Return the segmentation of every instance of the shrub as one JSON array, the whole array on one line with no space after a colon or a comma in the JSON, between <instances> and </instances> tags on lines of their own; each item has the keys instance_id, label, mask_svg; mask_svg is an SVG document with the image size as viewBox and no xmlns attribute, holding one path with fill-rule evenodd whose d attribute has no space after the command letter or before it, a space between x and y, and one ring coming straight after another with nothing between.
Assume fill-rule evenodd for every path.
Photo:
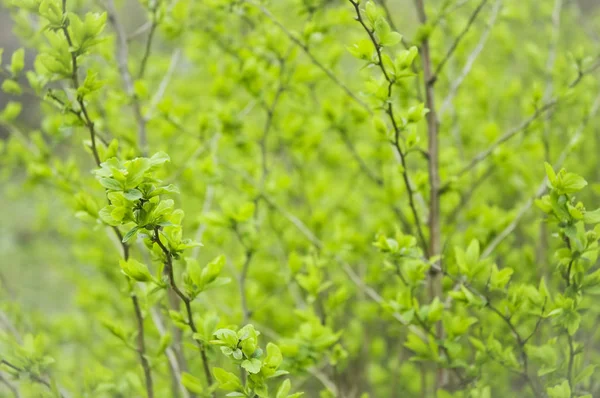
<instances>
[{"instance_id":1,"label":"shrub","mask_svg":"<svg viewBox=\"0 0 600 398\"><path fill-rule=\"evenodd\" d=\"M112 0L4 0L24 47L4 56L2 89L11 99L0 114L8 136L2 143L3 279L0 391L8 396L105 397L382 397L600 397L596 296L600 293L600 270L597 266L600 212L593 204L599 185L585 182L598 176L596 128L600 86L593 76L600 67L597 44L589 37L594 15L582 15L577 4L562 1L440 0L406 2L302 0L143 0L116 5ZM39 119L19 118L24 106L39 107Z\"/></svg>"}]
</instances>

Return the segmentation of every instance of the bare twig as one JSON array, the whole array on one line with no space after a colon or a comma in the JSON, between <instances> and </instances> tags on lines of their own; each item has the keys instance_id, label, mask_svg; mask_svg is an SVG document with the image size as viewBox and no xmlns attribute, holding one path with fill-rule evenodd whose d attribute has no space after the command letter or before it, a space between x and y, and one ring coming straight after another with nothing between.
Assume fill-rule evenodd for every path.
<instances>
[{"instance_id":1,"label":"bare twig","mask_svg":"<svg viewBox=\"0 0 600 398\"><path fill-rule=\"evenodd\" d=\"M477 18L478 15L489 0L481 0L476 8L471 15L467 23L463 29L453 42L450 47L443 59L440 62L431 76L429 81L432 85L436 81L443 69L445 65L452 56L454 52Z\"/></svg>"},{"instance_id":2,"label":"bare twig","mask_svg":"<svg viewBox=\"0 0 600 398\"><path fill-rule=\"evenodd\" d=\"M173 258L171 253L167 247L162 242L160 236L159 227L155 227L152 241L158 245L165 257L165 269L164 271L168 278L169 286L184 304L187 315L187 323L193 334L199 333L196 327L191 306L191 299L182 292L177 285L175 280L173 266ZM203 342L194 337L193 338L200 351L204 371L207 382L209 386L213 384L213 378L211 374L206 351L206 348ZM213 397L216 396L213 392Z\"/></svg>"},{"instance_id":3,"label":"bare twig","mask_svg":"<svg viewBox=\"0 0 600 398\"><path fill-rule=\"evenodd\" d=\"M313 64L323 71L328 77L332 81L344 91L351 98L371 114L372 112L371 108L355 94L342 82L339 79L334 72L333 72L319 61L313 54L306 44L305 44L282 24L268 9L261 5L250 0L245 0L246 3L257 8L269 19L294 43L309 57Z\"/></svg>"},{"instance_id":4,"label":"bare twig","mask_svg":"<svg viewBox=\"0 0 600 398\"><path fill-rule=\"evenodd\" d=\"M533 115L532 115L508 131L495 141L486 149L482 151L472 158L468 165L467 165L456 174L456 177L460 177L468 172L484 160L493 153L495 149L521 132L525 130L542 115L557 105L558 99L554 98L543 105L536 110ZM446 189L446 185L443 185L442 190Z\"/></svg>"},{"instance_id":5,"label":"bare twig","mask_svg":"<svg viewBox=\"0 0 600 398\"><path fill-rule=\"evenodd\" d=\"M21 397L19 392L18 387L9 382L1 373L0 376L0 383L4 384L11 392L15 398L19 398Z\"/></svg>"},{"instance_id":6,"label":"bare twig","mask_svg":"<svg viewBox=\"0 0 600 398\"><path fill-rule=\"evenodd\" d=\"M51 383L43 378L36 375L28 371L17 366L6 360L0 360L0 365L3 365L10 369L19 373L27 373L27 374L31 380L46 387L50 390L53 390L53 387ZM66 398L66 397L61 391L59 393L61 397Z\"/></svg>"},{"instance_id":7,"label":"bare twig","mask_svg":"<svg viewBox=\"0 0 600 398\"><path fill-rule=\"evenodd\" d=\"M109 22L113 25L117 38L117 60L119 72L127 94L130 98L133 111L137 126L137 135L138 143L142 156L147 156L148 152L148 147L146 127L146 119L143 117L139 100L135 92L132 76L128 66L128 47L127 38L124 30L118 19L117 13L113 0L105 0Z\"/></svg>"},{"instance_id":8,"label":"bare twig","mask_svg":"<svg viewBox=\"0 0 600 398\"><path fill-rule=\"evenodd\" d=\"M506 237L510 236L519 224L522 219L533 204L535 199L544 194L547 188L547 177L545 177L533 197L528 199L524 205L520 208L512 222L491 241L482 253L482 258L488 257ZM587 116L582 122L570 140L561 153L557 161L554 165L556 169L560 168L564 162L568 154L579 141L583 132L589 121L597 113L600 106L600 96L597 96Z\"/></svg>"},{"instance_id":9,"label":"bare twig","mask_svg":"<svg viewBox=\"0 0 600 398\"><path fill-rule=\"evenodd\" d=\"M389 118L394 130L394 137L391 144L397 155L402 166L401 174L408 194L409 205L413 215L418 236L425 251L428 251L427 242L422 228L419 214L415 202L415 193L408 174L408 167L405 154L400 146L400 137L402 129L398 123L396 115L390 99L395 81L387 69L383 60L382 48L373 31L367 25L364 20L357 1L353 0L348 1L353 5L356 15L356 19L367 34L376 51L377 57L377 65L381 71L387 82L387 94L388 100L384 106L384 109Z\"/></svg>"},{"instance_id":10,"label":"bare twig","mask_svg":"<svg viewBox=\"0 0 600 398\"><path fill-rule=\"evenodd\" d=\"M178 386L180 391L183 398L190 398L192 397L188 392L181 382L181 377L182 371L180 368L175 352L172 347L167 347L165 354L167 356L169 367L174 379ZM158 331L160 336L163 337L167 332L165 327L158 312L155 308L151 308L150 313L153 321Z\"/></svg>"},{"instance_id":11,"label":"bare twig","mask_svg":"<svg viewBox=\"0 0 600 398\"><path fill-rule=\"evenodd\" d=\"M151 119L159 103L162 99L171 80L175 72L181 57L181 48L176 48L173 52L171 56L170 64L168 69L160 83L158 88L152 99L148 110L145 115L145 119Z\"/></svg>"},{"instance_id":12,"label":"bare twig","mask_svg":"<svg viewBox=\"0 0 600 398\"><path fill-rule=\"evenodd\" d=\"M378 176L371 170L364 160L357 151L349 136L347 131L343 128L336 128L337 132L338 131L343 142L363 173L378 186L383 186L384 182L382 178Z\"/></svg>"},{"instance_id":13,"label":"bare twig","mask_svg":"<svg viewBox=\"0 0 600 398\"><path fill-rule=\"evenodd\" d=\"M133 294L132 293L131 298L134 306L137 323L137 350L144 373L147 394L148 398L153 398L154 394L152 376L149 363L146 354L144 330L144 320L138 300L137 295Z\"/></svg>"},{"instance_id":14,"label":"bare twig","mask_svg":"<svg viewBox=\"0 0 600 398\"><path fill-rule=\"evenodd\" d=\"M426 106L429 110L426 116L428 139L428 165L430 192L429 203L429 242L427 254L431 258L441 254L441 225L440 202L439 151L439 122L437 117L433 85L443 63L439 66L436 72L432 72L432 64L429 41L426 37L421 44L420 51L422 63L426 102ZM431 267L429 279L429 294L431 299L436 297L441 300L443 295L442 274L436 269L442 267L437 259L435 263L436 267ZM448 383L448 371L438 365L435 382L437 388L441 388ZM415 0L415 4L420 23L423 25L427 23L424 0ZM436 339L443 339L445 334L441 321L436 323Z\"/></svg>"},{"instance_id":15,"label":"bare twig","mask_svg":"<svg viewBox=\"0 0 600 398\"><path fill-rule=\"evenodd\" d=\"M151 23L145 45L144 52L141 62L137 78L139 79L143 78L147 64L148 60L150 56L154 35L158 26L158 22L157 13L159 5L159 0L153 0L153 3L150 8L151 14Z\"/></svg>"},{"instance_id":16,"label":"bare twig","mask_svg":"<svg viewBox=\"0 0 600 398\"><path fill-rule=\"evenodd\" d=\"M444 115L452 102L464 80L469 74L476 60L482 51L491 31L494 26L502 5L502 0L496 0L492 10L492 12L487 22L487 26L481 34L478 43L468 57L462 70L458 76L452 79L451 86L447 95L443 101L439 111L440 116Z\"/></svg>"}]
</instances>

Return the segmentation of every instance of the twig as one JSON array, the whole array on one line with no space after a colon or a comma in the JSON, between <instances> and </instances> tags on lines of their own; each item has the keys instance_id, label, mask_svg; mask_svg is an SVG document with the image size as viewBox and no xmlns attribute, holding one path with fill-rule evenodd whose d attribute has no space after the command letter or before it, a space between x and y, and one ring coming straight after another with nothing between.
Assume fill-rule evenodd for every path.
<instances>
[{"instance_id":1,"label":"twig","mask_svg":"<svg viewBox=\"0 0 600 398\"><path fill-rule=\"evenodd\" d=\"M198 333L193 317L193 313L191 307L191 299L184 294L179 288L176 283L174 275L173 266L172 255L168 248L161 241L160 236L159 227L155 227L152 239L153 242L157 244L162 251L165 257L165 267L164 271L168 278L170 287L185 305L188 320L188 324L193 334ZM194 340L198 346L200 351L205 375L208 385L212 385L213 380L209 365L205 346L203 342L194 337ZM213 398L215 395L213 392Z\"/></svg>"},{"instance_id":2,"label":"twig","mask_svg":"<svg viewBox=\"0 0 600 398\"><path fill-rule=\"evenodd\" d=\"M433 85L437 79L442 71L445 65L451 57L456 49L475 21L478 15L489 0L482 0L471 15L467 23L463 29L453 42L450 47L443 59L440 62L431 76L429 82Z\"/></svg>"},{"instance_id":3,"label":"twig","mask_svg":"<svg viewBox=\"0 0 600 398\"><path fill-rule=\"evenodd\" d=\"M4 365L9 368L19 373L25 373L35 382L43 385L49 389L49 390L53 390L52 384L48 381L32 373L13 364L6 360L0 360L0 365ZM61 391L59 393L61 397L66 398Z\"/></svg>"},{"instance_id":4,"label":"twig","mask_svg":"<svg viewBox=\"0 0 600 398\"><path fill-rule=\"evenodd\" d=\"M168 346L165 352L173 378L179 387L181 393L184 398L193 398L188 392L181 382L181 376L182 372L179 365L176 355L172 347ZM158 312L155 308L151 308L150 311L152 319L160 336L163 337L167 332Z\"/></svg>"},{"instance_id":5,"label":"twig","mask_svg":"<svg viewBox=\"0 0 600 398\"><path fill-rule=\"evenodd\" d=\"M526 203L522 206L513 220L510 224L494 238L482 253L482 258L488 257L497 247L500 243L514 231L524 216L532 205L535 199L542 195L547 190L547 177L545 177L539 186L533 198L528 199ZM567 145L564 148L554 166L555 169L560 168L564 162L568 154L574 146L578 143L581 136L590 119L597 113L600 106L600 95L596 97L596 98L587 116L582 122Z\"/></svg>"},{"instance_id":6,"label":"twig","mask_svg":"<svg viewBox=\"0 0 600 398\"><path fill-rule=\"evenodd\" d=\"M213 185L208 185L206 190L205 197L203 205L201 214L206 214L210 209L214 197L215 189ZM201 223L196 231L195 237L195 241L200 242L205 231L206 227L206 223ZM192 252L192 257L197 258L199 254L200 247L195 247Z\"/></svg>"},{"instance_id":7,"label":"twig","mask_svg":"<svg viewBox=\"0 0 600 398\"><path fill-rule=\"evenodd\" d=\"M1 373L0 375L0 383L4 384L11 392L15 398L20 398L20 394L18 388L7 380Z\"/></svg>"},{"instance_id":8,"label":"twig","mask_svg":"<svg viewBox=\"0 0 600 398\"><path fill-rule=\"evenodd\" d=\"M293 42L309 57L313 64L323 71L328 77L331 80L343 90L351 98L372 115L372 111L368 105L357 96L343 83L339 79L330 69L325 66L318 60L314 56L306 44L305 44L285 27L267 8L250 0L243 0L248 4L257 8L269 19Z\"/></svg>"},{"instance_id":9,"label":"twig","mask_svg":"<svg viewBox=\"0 0 600 398\"><path fill-rule=\"evenodd\" d=\"M427 38L421 43L420 50L422 63L424 88L425 88L426 106L430 111L426 114L428 141L428 166L430 190L428 223L429 227L429 242L427 254L430 258L437 256L441 253L441 224L440 201L439 151L439 121L436 113L435 98L433 86L438 72L442 67L438 67L437 73L432 73L432 62L430 52L429 39ZM437 259L434 265L439 266L430 268L429 283L429 293L430 299L437 297L441 300L443 295L442 274L435 268L441 268L441 265ZM436 388L442 388L449 382L449 376L447 370L438 366L435 381ZM427 22L424 0L415 0L415 4L420 23L424 26ZM436 338L442 340L445 334L442 322L436 322Z\"/></svg>"},{"instance_id":10,"label":"twig","mask_svg":"<svg viewBox=\"0 0 600 398\"><path fill-rule=\"evenodd\" d=\"M343 142L349 151L351 155L355 160L359 166L360 170L371 180L377 185L381 187L384 183L383 179L375 174L369 167L364 160L357 151L349 137L346 129L342 127L343 128L336 128L337 132L338 131Z\"/></svg>"},{"instance_id":11,"label":"twig","mask_svg":"<svg viewBox=\"0 0 600 398\"><path fill-rule=\"evenodd\" d=\"M507 141L522 131L526 129L538 118L553 107L557 105L559 99L555 98L546 103L535 111L533 115L528 118L515 127L506 132L486 149L477 154L469 163L469 164L459 171L456 175L457 179L468 172L493 153L494 150ZM446 187L446 183L442 188L443 191Z\"/></svg>"},{"instance_id":12,"label":"twig","mask_svg":"<svg viewBox=\"0 0 600 398\"><path fill-rule=\"evenodd\" d=\"M174 74L180 59L181 55L181 48L176 48L172 53L170 62L169 67L159 85L159 87L152 99L148 110L145 115L145 119L147 120L151 119L155 111L158 104L162 99L171 80Z\"/></svg>"},{"instance_id":13,"label":"twig","mask_svg":"<svg viewBox=\"0 0 600 398\"><path fill-rule=\"evenodd\" d=\"M354 7L357 20L367 34L377 53L377 65L388 83L387 95L388 99L387 104L384 109L389 118L394 130L394 138L391 143L399 158L402 166L402 176L408 195L409 204L414 218L415 225L417 230L417 234L425 251L429 250L421 224L420 217L418 213L414 199L415 194L408 175L408 167L406 159L406 155L402 150L400 146L400 140L401 128L397 122L397 118L395 114L391 99L393 86L395 82L388 71L383 60L382 49L374 33L366 24L364 20L357 1L353 0L348 0Z\"/></svg>"},{"instance_id":14,"label":"twig","mask_svg":"<svg viewBox=\"0 0 600 398\"><path fill-rule=\"evenodd\" d=\"M503 0L497 0L494 5L490 16L487 22L487 26L481 34L477 45L469 55L460 75L452 79L451 86L447 95L443 101L439 111L440 116L443 116L446 112L465 79L469 74L476 60L482 51L499 14Z\"/></svg>"},{"instance_id":15,"label":"twig","mask_svg":"<svg viewBox=\"0 0 600 398\"><path fill-rule=\"evenodd\" d=\"M146 390L148 398L153 398L154 394L152 376L149 363L146 356L144 329L144 318L143 318L137 296L138 295L132 294L131 297L134 306L137 323L137 350L144 373Z\"/></svg>"},{"instance_id":16,"label":"twig","mask_svg":"<svg viewBox=\"0 0 600 398\"><path fill-rule=\"evenodd\" d=\"M127 37L128 42L133 40L144 33L150 29L152 25L152 21L146 21L132 33Z\"/></svg>"},{"instance_id":17,"label":"twig","mask_svg":"<svg viewBox=\"0 0 600 398\"><path fill-rule=\"evenodd\" d=\"M137 78L140 79L144 77L146 67L151 51L152 43L158 24L157 13L159 5L159 0L154 0L151 8L151 12L152 16L151 19L151 23L145 45L144 52L142 59L140 63L140 67Z\"/></svg>"},{"instance_id":18,"label":"twig","mask_svg":"<svg viewBox=\"0 0 600 398\"><path fill-rule=\"evenodd\" d=\"M125 91L130 98L133 111L137 126L137 133L138 143L142 156L147 156L148 152L148 147L146 127L146 119L143 117L139 100L135 92L132 76L128 66L128 47L127 38L123 27L119 22L113 0L105 0L109 20L113 26L117 37L117 54L116 54L119 72L125 87Z\"/></svg>"},{"instance_id":19,"label":"twig","mask_svg":"<svg viewBox=\"0 0 600 398\"><path fill-rule=\"evenodd\" d=\"M575 387L573 380L573 372L574 360L577 353L574 348L573 339L571 335L567 332L568 345L569 349L569 355L567 373L567 379L571 392L571 396L572 398Z\"/></svg>"}]
</instances>

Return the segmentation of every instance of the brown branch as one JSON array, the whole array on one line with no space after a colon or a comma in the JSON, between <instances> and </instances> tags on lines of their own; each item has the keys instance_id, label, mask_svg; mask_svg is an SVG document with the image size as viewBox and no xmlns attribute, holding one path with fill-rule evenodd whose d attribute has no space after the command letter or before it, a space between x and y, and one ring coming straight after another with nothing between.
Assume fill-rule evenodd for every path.
<instances>
[{"instance_id":1,"label":"brown branch","mask_svg":"<svg viewBox=\"0 0 600 398\"><path fill-rule=\"evenodd\" d=\"M154 393L152 379L149 364L145 355L145 350L143 320L141 317L141 310L135 293L132 293L132 300L134 307L134 311L138 320L138 351L145 377L146 391L148 398L154 398ZM81 111L79 116L83 118L84 123L88 129L90 134L92 145L91 149L97 166L100 166L100 159L96 145L96 131L94 122L91 119L82 96L78 96L77 101L80 107ZM72 74L71 79L76 92L79 87L77 56L72 51ZM129 246L123 242L123 236L117 227L113 226L112 228L121 245L125 261L129 260ZM62 29L68 43L72 48L72 41L68 29L65 25ZM66 0L62 0L63 14L67 14L66 4Z\"/></svg>"},{"instance_id":2,"label":"brown branch","mask_svg":"<svg viewBox=\"0 0 600 398\"><path fill-rule=\"evenodd\" d=\"M492 12L485 29L481 34L478 43L468 57L459 76L452 79L451 86L447 95L442 102L439 113L442 116L450 105L457 93L460 87L470 72L476 60L483 49L497 18L502 4L502 0L496 0Z\"/></svg>"},{"instance_id":3,"label":"brown branch","mask_svg":"<svg viewBox=\"0 0 600 398\"><path fill-rule=\"evenodd\" d=\"M179 288L176 283L174 275L173 266L172 255L168 248L163 244L160 238L159 227L155 227L152 239L159 247L162 251L165 257L165 272L169 280L169 286L185 305L188 320L188 324L193 334L199 333L195 324L191 307L191 299L184 294ZM212 385L213 380L208 361L205 344L196 338L194 340L198 346L200 351L205 375L208 385Z\"/></svg>"},{"instance_id":4,"label":"brown branch","mask_svg":"<svg viewBox=\"0 0 600 398\"><path fill-rule=\"evenodd\" d=\"M475 167L493 153L493 151L501 145L515 136L522 131L526 129L542 115L554 107L559 102L556 98L549 101L535 111L533 115L523 121L518 125L508 131L495 141L489 147L472 158L468 165L464 167L457 173L456 177L460 178L463 175ZM445 184L441 189L445 189L447 184Z\"/></svg>"},{"instance_id":5,"label":"brown branch","mask_svg":"<svg viewBox=\"0 0 600 398\"><path fill-rule=\"evenodd\" d=\"M159 0L154 0L154 3L151 8L151 14L152 14L150 27L149 28L149 32L145 43L144 52L142 59L140 63L139 71L137 77L139 79L143 78L151 51L152 44L155 32L158 26L157 13L159 5Z\"/></svg>"},{"instance_id":6,"label":"brown branch","mask_svg":"<svg viewBox=\"0 0 600 398\"><path fill-rule=\"evenodd\" d=\"M438 150L439 132L439 122L437 118L433 85L435 81L435 75L432 71L432 63L428 37L421 44L420 49L423 71L423 78L425 90L426 106L429 110L426 116L427 123L429 160L428 165L430 190L429 207L429 242L427 255L431 258L441 254L441 230L440 199L439 156ZM433 266L430 270L429 285L429 292L430 298L437 297L441 298L443 294L442 281L442 274ZM423 25L427 23L427 16L425 10L424 0L414 0L420 23ZM447 369L437 368L436 383L437 388L441 388L449 382ZM442 323L438 322L436 326L436 334L438 339L442 340L445 334ZM440 264L436 261L435 265Z\"/></svg>"},{"instance_id":7,"label":"brown branch","mask_svg":"<svg viewBox=\"0 0 600 398\"><path fill-rule=\"evenodd\" d=\"M309 57L313 64L323 71L328 77L332 81L344 91L351 98L372 115L372 111L367 104L363 101L355 94L342 82L339 79L330 69L325 66L318 60L315 57L306 44L305 44L293 34L267 9L265 7L250 0L245 0L246 3L257 8L269 19L296 45Z\"/></svg>"},{"instance_id":8,"label":"brown branch","mask_svg":"<svg viewBox=\"0 0 600 398\"><path fill-rule=\"evenodd\" d=\"M48 381L32 373L25 369L23 369L13 364L6 360L0 360L0 365L4 365L9 368L19 373L27 373L31 380L39 384L43 385L52 391L53 389L52 384ZM63 393L59 392L60 396L64 398L65 397Z\"/></svg>"},{"instance_id":9,"label":"brown branch","mask_svg":"<svg viewBox=\"0 0 600 398\"><path fill-rule=\"evenodd\" d=\"M421 226L420 218L414 200L414 192L408 174L408 166L406 160L406 155L402 150L400 146L400 137L401 129L397 122L391 100L392 91L395 81L388 72L383 61L382 48L376 38L374 33L366 24L363 18L357 1L353 0L348 1L353 5L356 15L356 19L368 35L377 53L377 65L383 74L388 83L387 95L388 99L385 111L389 118L394 130L394 140L391 142L394 149L398 155L402 166L402 176L408 194L409 204L414 218L418 236L425 251L428 252L427 242Z\"/></svg>"},{"instance_id":10,"label":"brown branch","mask_svg":"<svg viewBox=\"0 0 600 398\"><path fill-rule=\"evenodd\" d=\"M137 295L133 294L131 296L135 311L138 332L137 337L137 350L144 373L146 390L148 398L153 398L154 396L152 376L151 372L150 365L146 356L145 342L144 331L144 318L143 318L138 300Z\"/></svg>"},{"instance_id":11,"label":"brown branch","mask_svg":"<svg viewBox=\"0 0 600 398\"><path fill-rule=\"evenodd\" d=\"M12 384L1 374L0 375L0 382L4 384L11 392L15 398L20 398L20 394L18 388Z\"/></svg>"},{"instance_id":12,"label":"brown branch","mask_svg":"<svg viewBox=\"0 0 600 398\"><path fill-rule=\"evenodd\" d=\"M146 120L141 112L141 108L138 97L135 93L132 77L128 65L128 47L127 38L123 28L119 22L113 0L106 0L106 5L108 17L115 31L117 38L117 52L116 56L120 75L125 87L125 91L130 98L133 111L137 126L137 135L138 143L142 156L147 156L148 152L148 147L146 127Z\"/></svg>"},{"instance_id":13,"label":"brown branch","mask_svg":"<svg viewBox=\"0 0 600 398\"><path fill-rule=\"evenodd\" d=\"M454 52L464 37L468 32L475 21L478 15L489 0L482 0L471 15L467 23L463 29L453 42L450 47L443 59L440 62L436 68L434 73L430 76L430 80L427 81L431 83L429 84L434 84L442 71L445 65L449 60L452 56ZM423 13L420 15L424 15L424 11ZM424 23L423 19L421 22Z\"/></svg>"}]
</instances>

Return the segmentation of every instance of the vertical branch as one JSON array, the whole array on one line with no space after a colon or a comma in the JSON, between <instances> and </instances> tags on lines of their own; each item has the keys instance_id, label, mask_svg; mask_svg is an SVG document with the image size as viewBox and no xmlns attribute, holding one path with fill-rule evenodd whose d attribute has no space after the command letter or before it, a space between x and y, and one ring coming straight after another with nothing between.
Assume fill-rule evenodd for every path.
<instances>
[{"instance_id":1,"label":"vertical branch","mask_svg":"<svg viewBox=\"0 0 600 398\"><path fill-rule=\"evenodd\" d=\"M408 195L409 204L413 215L418 236L425 251L428 251L427 244L421 225L420 217L417 210L415 200L415 193L408 174L408 166L406 160L407 154L402 149L400 145L400 137L402 130L401 126L397 123L397 117L393 108L391 99L395 80L388 71L383 60L382 47L378 41L373 31L366 25L359 7L359 2L355 0L349 0L355 9L356 19L360 24L367 34L376 51L377 57L377 61L374 65L378 66L388 84L387 91L387 104L384 106L385 112L388 116L394 131L394 139L390 141L393 148L399 159L402 166L402 176Z\"/></svg>"},{"instance_id":2,"label":"vertical branch","mask_svg":"<svg viewBox=\"0 0 600 398\"><path fill-rule=\"evenodd\" d=\"M191 307L191 299L182 292L177 285L174 277L172 255L168 248L163 244L160 238L159 228L157 226L154 230L154 234L152 237L152 241L158 245L165 257L165 267L164 271L168 278L168 282L170 287L184 304L188 320L188 325L193 334L197 334L198 330L193 319L193 313ZM205 375L208 385L212 384L213 380L208 361L205 344L194 337L194 340L198 345L201 355Z\"/></svg>"},{"instance_id":3,"label":"vertical branch","mask_svg":"<svg viewBox=\"0 0 600 398\"><path fill-rule=\"evenodd\" d=\"M143 318L137 297L134 292L132 295L132 300L137 321L138 327L137 350L140 357L140 361L144 372L145 378L146 393L149 398L153 398L154 394L152 378L150 367L145 354ZM79 117L89 131L91 142L91 149L96 165L100 166L100 158L96 144L96 138L97 134L95 124L91 119L83 97L78 94L77 102L81 110ZM76 92L80 86L78 75L78 67L77 56L75 52L71 52L71 64L72 72L71 79L73 87ZM112 228L121 245L125 261L129 260L129 246L123 242L123 237L117 226ZM62 31L70 47L74 45L68 29L68 25L63 25ZM62 7L63 14L67 14L67 5L66 0L62 0Z\"/></svg>"},{"instance_id":4,"label":"vertical branch","mask_svg":"<svg viewBox=\"0 0 600 398\"><path fill-rule=\"evenodd\" d=\"M106 5L108 17L115 31L117 38L117 60L119 72L124 85L126 93L130 97L134 114L137 124L138 131L137 132L138 143L142 156L147 156L148 152L148 147L146 127L146 120L142 114L140 104L134 90L133 79L128 66L128 46L126 34L122 26L119 22L113 0L106 0Z\"/></svg>"},{"instance_id":5,"label":"vertical branch","mask_svg":"<svg viewBox=\"0 0 600 398\"><path fill-rule=\"evenodd\" d=\"M185 363L181 363L177 353L173 347L167 347L165 351L169 364L169 367L171 372L173 385L178 387L181 393L184 398L195 398L196 394L190 394L181 382L181 377L182 371L187 371L187 367ZM163 337L167 332L163 323L162 322L160 314L155 308L151 308L151 317L161 337ZM180 397L178 396L173 398Z\"/></svg>"},{"instance_id":6,"label":"vertical branch","mask_svg":"<svg viewBox=\"0 0 600 398\"><path fill-rule=\"evenodd\" d=\"M433 86L435 82L435 76L432 70L432 65L429 42L429 38L425 38L420 47L423 71L423 76L425 89L426 107L430 110L426 116L428 135L428 165L430 192L429 205L429 217L428 221L429 231L428 257L434 257L440 255L441 251L440 199L439 154L438 144L439 140L439 123L436 112ZM437 267L432 267L429 280L429 292L431 299L442 296L442 274L437 271ZM448 381L448 372L444 369L439 367L436 378L436 388L442 388ZM427 16L425 11L424 0L415 0L418 16L421 24L427 23ZM444 333L442 323L438 322L436 329L437 339L443 339Z\"/></svg>"},{"instance_id":7,"label":"vertical branch","mask_svg":"<svg viewBox=\"0 0 600 398\"><path fill-rule=\"evenodd\" d=\"M148 35L145 44L144 53L141 60L138 75L138 79L140 79L144 76L146 68L151 51L154 35L158 26L158 22L157 15L159 4L159 0L154 0L150 10L151 12L151 22Z\"/></svg>"},{"instance_id":8,"label":"vertical branch","mask_svg":"<svg viewBox=\"0 0 600 398\"><path fill-rule=\"evenodd\" d=\"M544 101L547 101L553 94L554 89L553 80L553 71L556 58L560 35L560 20L562 5L562 0L555 0L552 16L552 36L546 65L547 81L546 89L544 95ZM538 243L536 246L536 258L538 267L541 271L541 276L545 276L548 272L547 259L547 252L549 246L547 224L544 222L540 222ZM544 160L550 162L551 160L550 135L551 129L550 119L553 112L549 112L546 116L545 125L542 134L542 139L544 150Z\"/></svg>"},{"instance_id":9,"label":"vertical branch","mask_svg":"<svg viewBox=\"0 0 600 398\"><path fill-rule=\"evenodd\" d=\"M137 337L137 351L143 368L145 379L145 384L148 398L153 398L154 396L152 376L149 363L146 357L145 341L144 332L144 318L143 318L138 300L137 295L133 294L131 296L135 311L138 332Z\"/></svg>"},{"instance_id":10,"label":"vertical branch","mask_svg":"<svg viewBox=\"0 0 600 398\"><path fill-rule=\"evenodd\" d=\"M4 384L11 392L15 398L20 398L21 396L17 387L9 382L1 373L0 375L0 383Z\"/></svg>"}]
</instances>

